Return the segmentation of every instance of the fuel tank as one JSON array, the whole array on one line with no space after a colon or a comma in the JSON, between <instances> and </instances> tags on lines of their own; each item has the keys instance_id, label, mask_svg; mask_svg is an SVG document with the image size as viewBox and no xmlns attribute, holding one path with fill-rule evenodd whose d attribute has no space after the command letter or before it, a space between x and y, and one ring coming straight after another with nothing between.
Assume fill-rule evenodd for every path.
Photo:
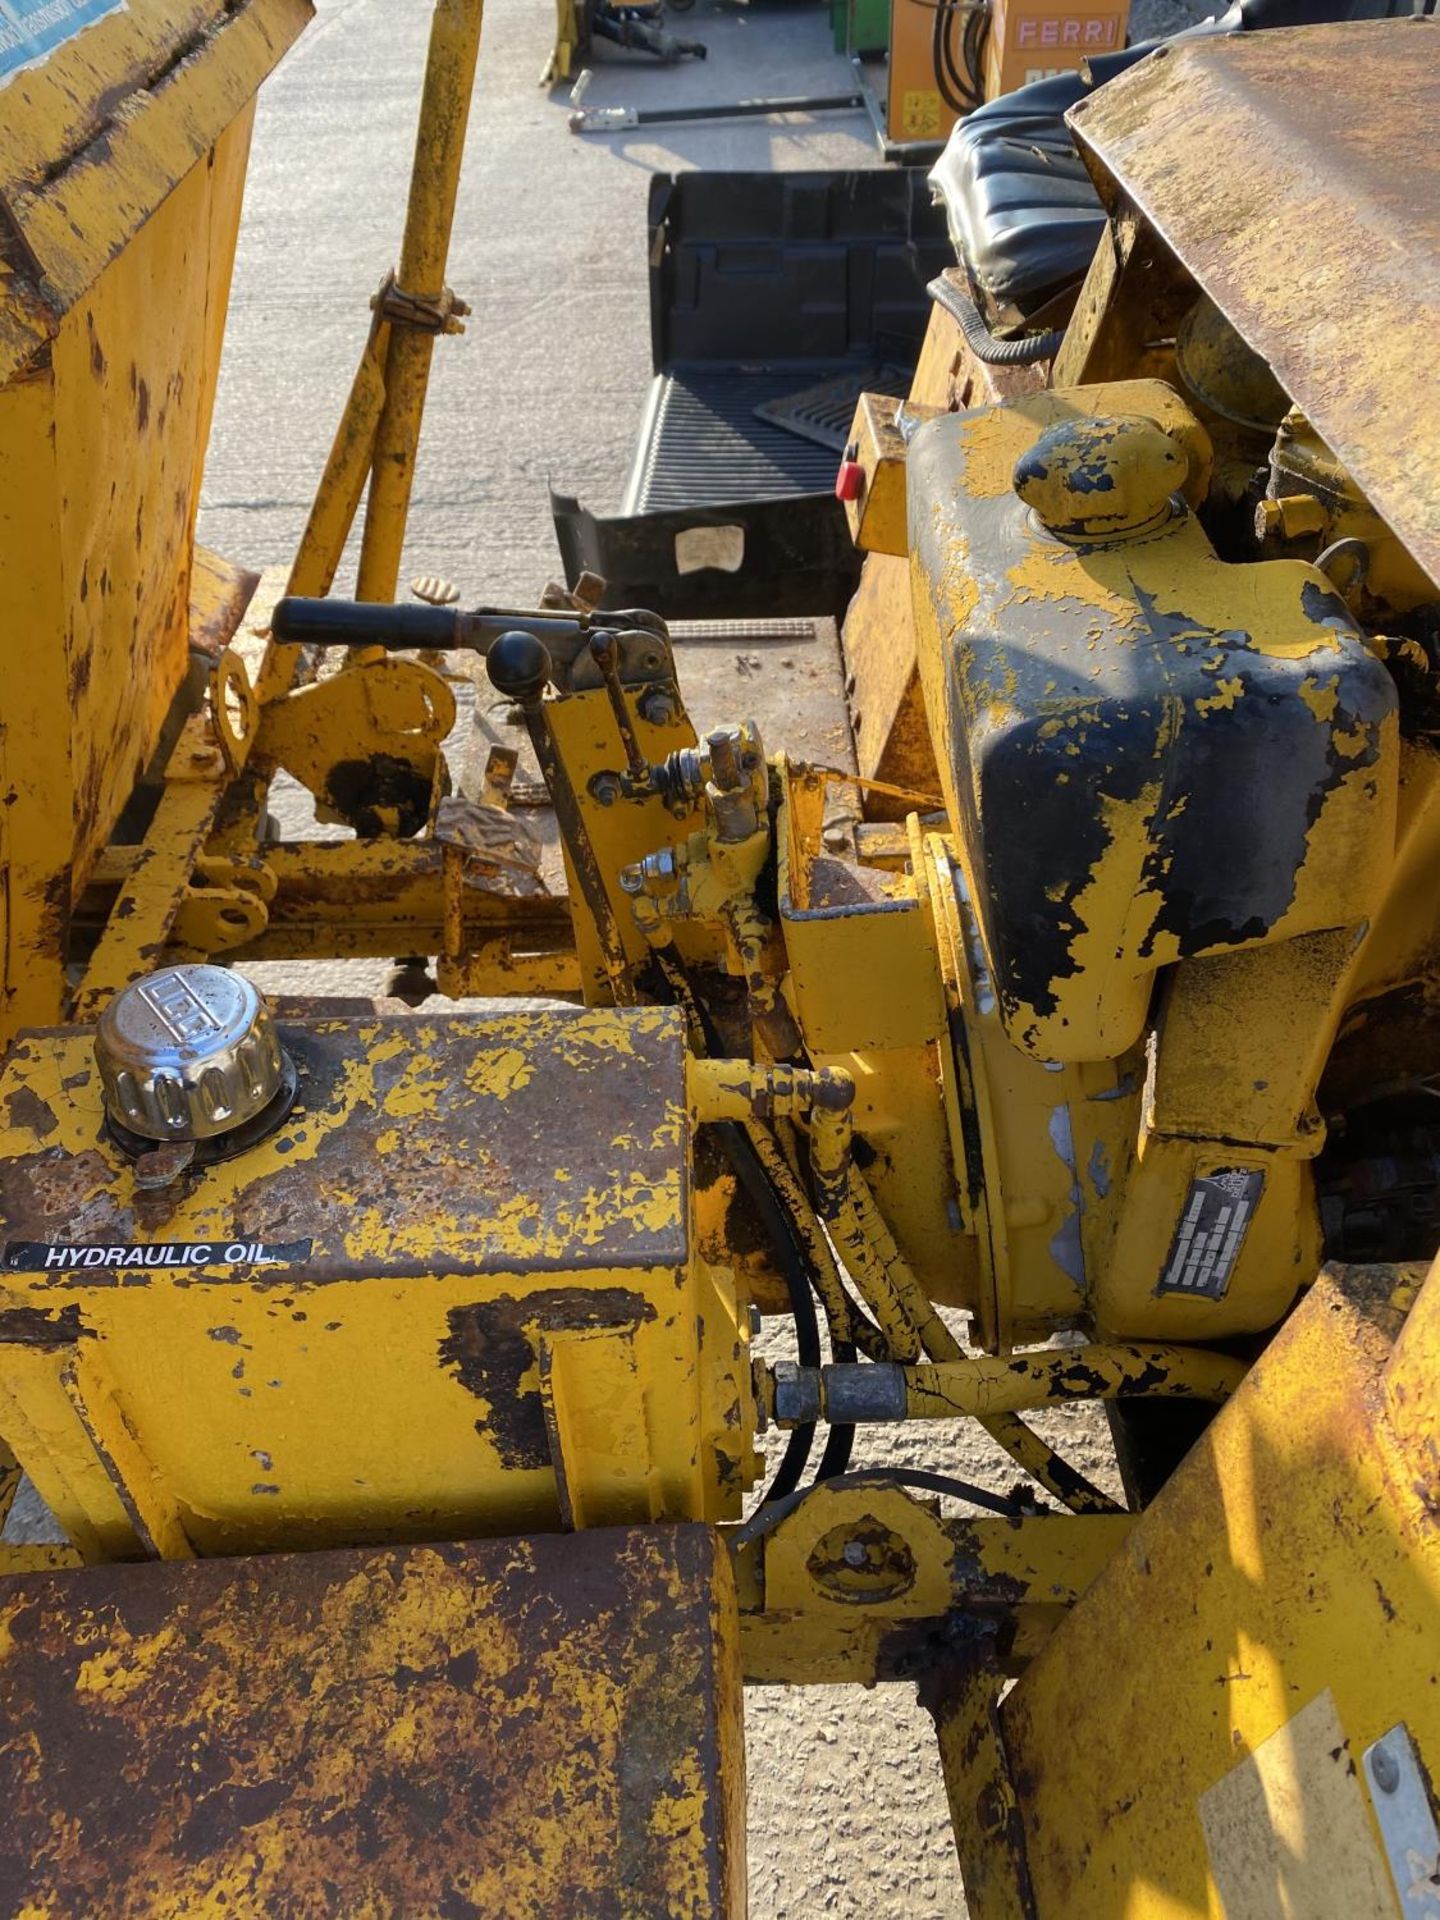
<instances>
[{"instance_id":1,"label":"fuel tank","mask_svg":"<svg viewBox=\"0 0 1440 1920\"><path fill-rule=\"evenodd\" d=\"M1046 1061L1114 1059L1141 1037L1155 972L1178 961L1281 940L1362 920L1383 880L1394 828L1398 744L1394 686L1323 574L1299 560L1230 565L1218 558L1190 503L1201 494L1210 451L1202 427L1167 386L1147 380L1045 393L924 423L915 431L906 462L912 581L927 711L953 829L1007 1032L1015 1045Z\"/></svg>"}]
</instances>

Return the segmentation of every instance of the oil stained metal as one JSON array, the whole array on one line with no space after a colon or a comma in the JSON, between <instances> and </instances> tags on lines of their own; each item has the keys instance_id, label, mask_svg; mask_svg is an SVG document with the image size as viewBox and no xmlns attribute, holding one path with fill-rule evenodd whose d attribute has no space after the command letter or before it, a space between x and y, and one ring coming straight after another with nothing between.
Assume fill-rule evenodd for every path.
<instances>
[{"instance_id":1,"label":"oil stained metal","mask_svg":"<svg viewBox=\"0 0 1440 1920\"><path fill-rule=\"evenodd\" d=\"M0 1681L7 1707L0 1739L0 1907L11 1913L104 1912L115 1920L206 1912L394 1915L719 1916L744 1912L743 1773L737 1612L727 1555L712 1531L692 1526L422 1547L17 1576L0 1584Z\"/></svg>"}]
</instances>

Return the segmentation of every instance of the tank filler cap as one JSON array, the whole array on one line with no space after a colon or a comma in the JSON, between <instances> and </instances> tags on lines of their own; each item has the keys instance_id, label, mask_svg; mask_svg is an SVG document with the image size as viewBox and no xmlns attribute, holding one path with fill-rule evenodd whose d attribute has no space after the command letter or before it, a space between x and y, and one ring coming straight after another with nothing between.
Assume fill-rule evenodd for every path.
<instances>
[{"instance_id":1,"label":"tank filler cap","mask_svg":"<svg viewBox=\"0 0 1440 1920\"><path fill-rule=\"evenodd\" d=\"M206 1142L244 1130L254 1139L266 1132L270 1109L280 1118L292 1100L296 1082L263 998L247 978L226 968L194 963L167 968L123 988L104 1008L96 1030L95 1051L108 1117L122 1139L135 1135L138 1149L155 1142Z\"/></svg>"},{"instance_id":2,"label":"tank filler cap","mask_svg":"<svg viewBox=\"0 0 1440 1920\"><path fill-rule=\"evenodd\" d=\"M1017 461L1013 476L1014 490L1051 534L1072 544L1099 544L1130 539L1157 530L1177 511L1173 503L1188 478L1188 460L1180 446L1151 419L1136 414L1066 420L1049 427Z\"/></svg>"}]
</instances>

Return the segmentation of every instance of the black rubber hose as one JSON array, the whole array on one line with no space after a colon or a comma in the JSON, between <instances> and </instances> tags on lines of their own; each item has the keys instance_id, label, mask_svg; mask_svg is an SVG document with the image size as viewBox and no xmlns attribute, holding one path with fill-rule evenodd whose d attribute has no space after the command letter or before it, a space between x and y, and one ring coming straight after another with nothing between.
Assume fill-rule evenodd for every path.
<instances>
[{"instance_id":1,"label":"black rubber hose","mask_svg":"<svg viewBox=\"0 0 1440 1920\"><path fill-rule=\"evenodd\" d=\"M866 1468L836 1477L845 1486L898 1484L954 1498L1009 1519L1019 1518L1031 1511L1012 1498L952 1477L923 1470L903 1468ZM732 1546L741 1547L769 1532L816 1490L812 1487L800 1492L794 1491L759 1509L730 1536Z\"/></svg>"},{"instance_id":2,"label":"black rubber hose","mask_svg":"<svg viewBox=\"0 0 1440 1920\"><path fill-rule=\"evenodd\" d=\"M723 1151L765 1226L775 1258L783 1273L795 1321L798 1356L802 1364L820 1366L822 1358L815 1298L817 1292L806 1251L789 1213L741 1125L727 1121L716 1128ZM720 1038L705 1006L679 968L658 952L654 957L661 992L683 1007L703 1034L707 1053L717 1053ZM762 1505L795 1491L813 1448L814 1422L793 1429L779 1467L762 1500ZM852 1455L855 1433L854 1423L831 1423L815 1480L819 1481L844 1472ZM832 1358L852 1362L860 1357L853 1343L832 1340Z\"/></svg>"},{"instance_id":3,"label":"black rubber hose","mask_svg":"<svg viewBox=\"0 0 1440 1920\"><path fill-rule=\"evenodd\" d=\"M985 88L983 65L991 27L991 15L988 7L971 12L965 23L963 46L966 72L978 98L983 101Z\"/></svg>"},{"instance_id":4,"label":"black rubber hose","mask_svg":"<svg viewBox=\"0 0 1440 1920\"><path fill-rule=\"evenodd\" d=\"M801 1366L821 1365L821 1345L815 1303L807 1267L786 1213L744 1131L736 1122L718 1122L714 1130L737 1178L760 1219L784 1277L795 1323L797 1351ZM814 1442L814 1422L792 1428L782 1459L762 1499L762 1506L786 1497L799 1487Z\"/></svg>"},{"instance_id":5,"label":"black rubber hose","mask_svg":"<svg viewBox=\"0 0 1440 1920\"><path fill-rule=\"evenodd\" d=\"M936 0L932 32L932 64L937 85L946 106L959 117L963 117L980 105L980 96L967 90L963 80L956 70L949 48L949 32L954 10L951 0Z\"/></svg>"},{"instance_id":6,"label":"black rubber hose","mask_svg":"<svg viewBox=\"0 0 1440 1920\"><path fill-rule=\"evenodd\" d=\"M958 324L970 348L983 363L992 366L1026 366L1053 357L1064 340L1065 330L1057 329L1011 340L1001 339L991 332L979 310L969 296L942 275L928 284L927 292Z\"/></svg>"},{"instance_id":7,"label":"black rubber hose","mask_svg":"<svg viewBox=\"0 0 1440 1920\"><path fill-rule=\"evenodd\" d=\"M943 47L947 70L952 83L973 110L983 103L983 82L975 69L972 58L971 34L975 21L982 16L971 7L961 8L952 0L947 6ZM957 62L954 51L957 16L963 11L964 18L960 23L961 59Z\"/></svg>"}]
</instances>

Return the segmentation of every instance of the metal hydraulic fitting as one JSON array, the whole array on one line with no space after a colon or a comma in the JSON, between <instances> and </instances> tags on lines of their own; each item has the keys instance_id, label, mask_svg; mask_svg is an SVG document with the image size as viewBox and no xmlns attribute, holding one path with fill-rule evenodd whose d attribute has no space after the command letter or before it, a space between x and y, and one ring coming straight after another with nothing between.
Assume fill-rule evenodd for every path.
<instances>
[{"instance_id":1,"label":"metal hydraulic fitting","mask_svg":"<svg viewBox=\"0 0 1440 1920\"><path fill-rule=\"evenodd\" d=\"M810 1424L822 1418L837 1424L904 1421L907 1413L906 1370L898 1364L885 1362L862 1365L807 1367L783 1359L771 1364L770 1400L776 1422L782 1425Z\"/></svg>"},{"instance_id":2,"label":"metal hydraulic fitting","mask_svg":"<svg viewBox=\"0 0 1440 1920\"><path fill-rule=\"evenodd\" d=\"M774 1418L778 1423L790 1425L813 1424L821 1418L820 1370L816 1368L802 1366L787 1360L774 1362L771 1368L771 1396Z\"/></svg>"},{"instance_id":3,"label":"metal hydraulic fitting","mask_svg":"<svg viewBox=\"0 0 1440 1920\"><path fill-rule=\"evenodd\" d=\"M747 838L757 830L765 796L763 747L755 723L747 721L737 726L713 730L702 745L676 750L650 769L650 782L673 812L684 815L703 798L713 814L717 837L728 843Z\"/></svg>"}]
</instances>

